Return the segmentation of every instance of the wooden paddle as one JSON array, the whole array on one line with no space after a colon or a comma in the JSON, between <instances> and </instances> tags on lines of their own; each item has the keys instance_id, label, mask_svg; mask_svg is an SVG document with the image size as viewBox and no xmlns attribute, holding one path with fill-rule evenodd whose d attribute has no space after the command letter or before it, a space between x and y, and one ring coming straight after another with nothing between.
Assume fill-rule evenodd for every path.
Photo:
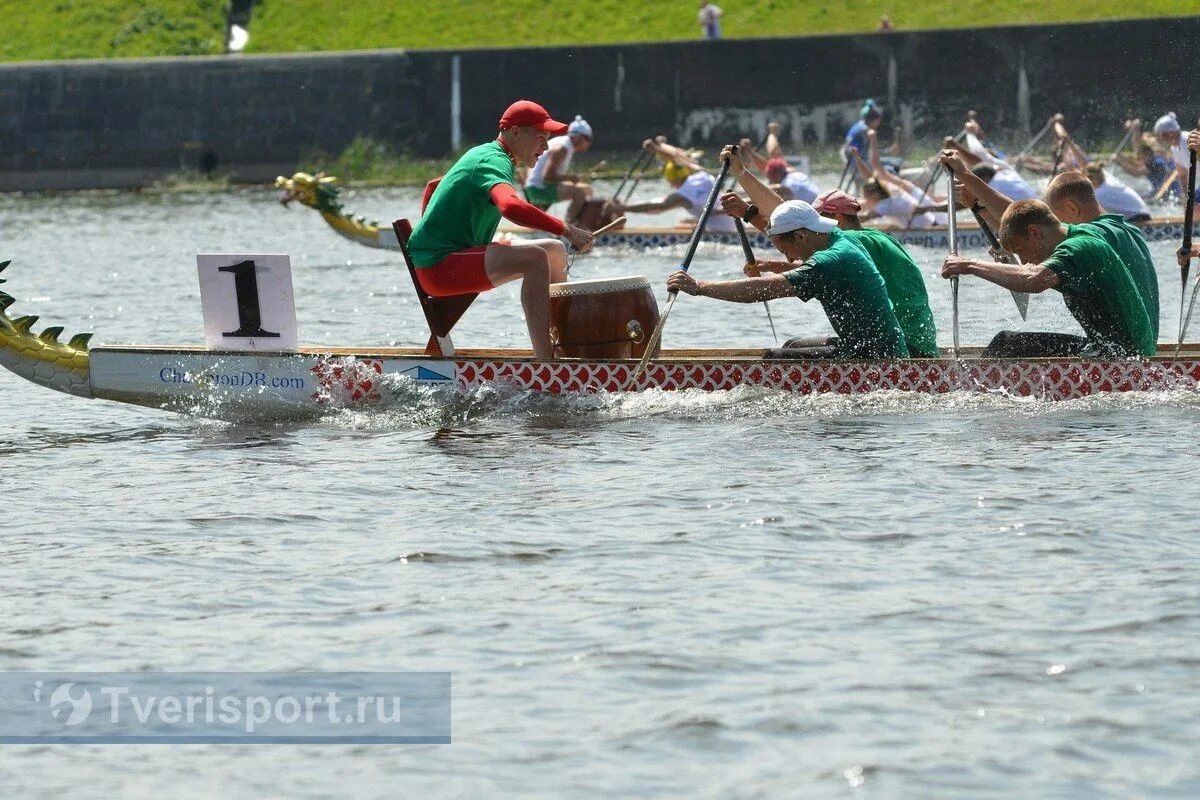
<instances>
[{"instance_id":1,"label":"wooden paddle","mask_svg":"<svg viewBox=\"0 0 1200 800\"><path fill-rule=\"evenodd\" d=\"M642 149L635 160L629 168L613 196L613 199L619 201L621 192L623 191L628 181L635 171L640 169L646 156L654 157L647 150Z\"/></svg>"},{"instance_id":2,"label":"wooden paddle","mask_svg":"<svg viewBox=\"0 0 1200 800\"><path fill-rule=\"evenodd\" d=\"M1168 192L1169 188L1173 185L1177 178L1177 170L1172 169L1170 173L1166 178L1163 183L1152 197L1151 202L1158 202Z\"/></svg>"},{"instance_id":3,"label":"wooden paddle","mask_svg":"<svg viewBox=\"0 0 1200 800\"><path fill-rule=\"evenodd\" d=\"M949 253L953 256L958 256L957 227L956 216L957 208L953 173L948 171L947 178L948 199L947 197L948 221ZM952 293L952 338L954 358L959 358L960 343L959 322L959 280L957 275L950 278Z\"/></svg>"},{"instance_id":4,"label":"wooden paddle","mask_svg":"<svg viewBox=\"0 0 1200 800\"><path fill-rule=\"evenodd\" d=\"M739 236L747 266L752 266L756 264L751 245L746 232L745 228L741 219L734 217L734 223ZM764 300L763 303L775 342L778 344L778 338L769 306L769 301Z\"/></svg>"},{"instance_id":5,"label":"wooden paddle","mask_svg":"<svg viewBox=\"0 0 1200 800\"><path fill-rule=\"evenodd\" d=\"M1189 170L1182 240L1180 254L1190 254L1192 247L1192 232L1194 216L1197 152L1189 149ZM1182 280L1180 315L1179 338L1176 355L1180 352L1195 303L1197 292L1200 287L1200 277L1193 289L1190 302L1185 316L1183 301L1190 269L1190 257L1181 265L1181 282Z\"/></svg>"},{"instance_id":6,"label":"wooden paddle","mask_svg":"<svg viewBox=\"0 0 1200 800\"><path fill-rule=\"evenodd\" d=\"M722 165L701 215L693 231L687 251L679 269L687 272L697 250L709 218L722 189L722 185L730 169L730 163L727 159ZM649 340L643 355L631 377L631 382L636 380L645 370L661 340L662 332L678 295L678 290L671 290L664 311Z\"/></svg>"},{"instance_id":7,"label":"wooden paddle","mask_svg":"<svg viewBox=\"0 0 1200 800\"><path fill-rule=\"evenodd\" d=\"M1049 119L1045 126L1041 129L1037 135L1033 137L1023 150L1017 155L1014 161L1018 161L1027 156L1046 134L1051 128L1057 120L1058 116L1057 114Z\"/></svg>"}]
</instances>

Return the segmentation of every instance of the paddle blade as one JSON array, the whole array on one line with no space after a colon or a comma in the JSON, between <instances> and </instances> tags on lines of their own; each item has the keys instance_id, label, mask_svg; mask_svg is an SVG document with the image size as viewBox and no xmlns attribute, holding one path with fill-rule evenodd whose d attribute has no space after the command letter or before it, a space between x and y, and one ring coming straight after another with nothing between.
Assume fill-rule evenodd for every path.
<instances>
[{"instance_id":1,"label":"paddle blade","mask_svg":"<svg viewBox=\"0 0 1200 800\"><path fill-rule=\"evenodd\" d=\"M664 327L678 296L678 292L671 292L663 313L650 338L647 342L647 346L630 379L631 385L642 375L659 346Z\"/></svg>"},{"instance_id":2,"label":"paddle blade","mask_svg":"<svg viewBox=\"0 0 1200 800\"><path fill-rule=\"evenodd\" d=\"M1029 299L1028 293L1014 292L1011 293L1015 304L1023 321L1027 319Z\"/></svg>"}]
</instances>

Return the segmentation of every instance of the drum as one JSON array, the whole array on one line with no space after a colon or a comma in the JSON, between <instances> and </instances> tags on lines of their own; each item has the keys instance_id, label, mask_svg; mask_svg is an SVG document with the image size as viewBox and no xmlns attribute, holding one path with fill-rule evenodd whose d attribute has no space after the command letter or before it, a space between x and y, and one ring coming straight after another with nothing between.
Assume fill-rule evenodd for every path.
<instances>
[{"instance_id":1,"label":"drum","mask_svg":"<svg viewBox=\"0 0 1200 800\"><path fill-rule=\"evenodd\" d=\"M579 213L578 226L590 232L597 230L612 222L618 215L613 211L611 201L604 199L593 199L585 202Z\"/></svg>"},{"instance_id":2,"label":"drum","mask_svg":"<svg viewBox=\"0 0 1200 800\"><path fill-rule=\"evenodd\" d=\"M619 278L584 280L550 285L550 335L555 357L605 359L623 359L640 358L644 354L647 342L659 320L658 306L648 280L643 275Z\"/></svg>"}]
</instances>

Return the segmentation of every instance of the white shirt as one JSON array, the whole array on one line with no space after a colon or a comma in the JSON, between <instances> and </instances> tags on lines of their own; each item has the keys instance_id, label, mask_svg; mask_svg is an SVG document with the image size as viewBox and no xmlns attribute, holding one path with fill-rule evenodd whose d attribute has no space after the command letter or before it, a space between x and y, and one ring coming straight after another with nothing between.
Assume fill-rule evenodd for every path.
<instances>
[{"instance_id":1,"label":"white shirt","mask_svg":"<svg viewBox=\"0 0 1200 800\"><path fill-rule=\"evenodd\" d=\"M1132 189L1106 174L1104 183L1095 189L1097 201L1106 212L1120 214L1128 219L1139 214L1149 214L1149 208L1143 199Z\"/></svg>"},{"instance_id":2,"label":"white shirt","mask_svg":"<svg viewBox=\"0 0 1200 800\"><path fill-rule=\"evenodd\" d=\"M874 209L875 213L886 220L903 228L923 229L931 227L936 223L932 214L927 212L913 216L912 211L919 205L915 198L894 187L890 190L890 197L877 203Z\"/></svg>"},{"instance_id":3,"label":"white shirt","mask_svg":"<svg viewBox=\"0 0 1200 800\"><path fill-rule=\"evenodd\" d=\"M811 177L799 170L789 170L780 184L791 192L793 199L803 201L811 204L821 192Z\"/></svg>"},{"instance_id":4,"label":"white shirt","mask_svg":"<svg viewBox=\"0 0 1200 800\"><path fill-rule=\"evenodd\" d=\"M1189 168L1190 164L1190 157L1186 142L1186 136L1181 134L1179 144L1170 146L1170 154L1176 166L1185 170Z\"/></svg>"},{"instance_id":5,"label":"white shirt","mask_svg":"<svg viewBox=\"0 0 1200 800\"><path fill-rule=\"evenodd\" d=\"M1038 193L1017 173L1010 169L998 169L988 185L1014 202L1027 199L1038 199Z\"/></svg>"},{"instance_id":6,"label":"white shirt","mask_svg":"<svg viewBox=\"0 0 1200 800\"><path fill-rule=\"evenodd\" d=\"M689 176L676 191L689 205L689 211L697 220L702 212L715 183L715 178L707 172L696 172ZM709 219L706 229L722 232L730 232L735 230L732 217L714 210Z\"/></svg>"},{"instance_id":7,"label":"white shirt","mask_svg":"<svg viewBox=\"0 0 1200 800\"><path fill-rule=\"evenodd\" d=\"M557 148L565 149L566 154L559 168L560 174L567 172L569 168L574 152L574 146L569 135L565 135L552 138L548 142L548 149L538 159L534 166L530 171L525 184L527 187L541 188L545 187L544 175L552 153Z\"/></svg>"}]
</instances>

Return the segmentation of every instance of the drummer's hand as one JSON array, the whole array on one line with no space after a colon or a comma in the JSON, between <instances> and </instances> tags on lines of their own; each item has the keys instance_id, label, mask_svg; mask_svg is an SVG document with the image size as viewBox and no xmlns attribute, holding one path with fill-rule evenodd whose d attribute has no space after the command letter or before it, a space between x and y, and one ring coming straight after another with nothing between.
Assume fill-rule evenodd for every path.
<instances>
[{"instance_id":1,"label":"drummer's hand","mask_svg":"<svg viewBox=\"0 0 1200 800\"><path fill-rule=\"evenodd\" d=\"M978 136L981 131L980 125L974 120L968 120L963 126L963 130L971 134Z\"/></svg>"},{"instance_id":2,"label":"drummer's hand","mask_svg":"<svg viewBox=\"0 0 1200 800\"><path fill-rule=\"evenodd\" d=\"M1177 262L1180 267L1185 267L1191 259L1200 258L1200 243L1193 244L1190 252L1185 252L1181 247L1177 254Z\"/></svg>"},{"instance_id":3,"label":"drummer's hand","mask_svg":"<svg viewBox=\"0 0 1200 800\"><path fill-rule=\"evenodd\" d=\"M732 177L737 178L741 176L745 171L745 167L739 155L735 153L733 146L727 145L722 150L718 160L723 162L728 161L729 165L729 173Z\"/></svg>"},{"instance_id":4,"label":"drummer's hand","mask_svg":"<svg viewBox=\"0 0 1200 800\"><path fill-rule=\"evenodd\" d=\"M758 262L749 262L744 265L743 272L747 277L754 278L761 277L762 272L759 266Z\"/></svg>"},{"instance_id":5,"label":"drummer's hand","mask_svg":"<svg viewBox=\"0 0 1200 800\"><path fill-rule=\"evenodd\" d=\"M667 287L669 291L680 291L686 294L693 295L699 295L701 291L699 283L686 272L681 270L673 273L667 278Z\"/></svg>"},{"instance_id":6,"label":"drummer's hand","mask_svg":"<svg viewBox=\"0 0 1200 800\"><path fill-rule=\"evenodd\" d=\"M780 124L776 122L770 122L767 126L768 133L778 136L781 130Z\"/></svg>"},{"instance_id":7,"label":"drummer's hand","mask_svg":"<svg viewBox=\"0 0 1200 800\"><path fill-rule=\"evenodd\" d=\"M1196 152L1200 152L1200 129L1190 131L1187 137L1187 148Z\"/></svg>"},{"instance_id":8,"label":"drummer's hand","mask_svg":"<svg viewBox=\"0 0 1200 800\"><path fill-rule=\"evenodd\" d=\"M642 149L650 151L654 151L657 149L653 140L649 139L645 139L642 144Z\"/></svg>"},{"instance_id":9,"label":"drummer's hand","mask_svg":"<svg viewBox=\"0 0 1200 800\"><path fill-rule=\"evenodd\" d=\"M720 198L721 207L723 212L732 217L740 219L745 215L749 208L748 203L734 192L730 191L723 194Z\"/></svg>"},{"instance_id":10,"label":"drummer's hand","mask_svg":"<svg viewBox=\"0 0 1200 800\"><path fill-rule=\"evenodd\" d=\"M564 226L564 231L563 235L578 252L587 252L592 246L594 236L586 230L568 224Z\"/></svg>"},{"instance_id":11,"label":"drummer's hand","mask_svg":"<svg viewBox=\"0 0 1200 800\"><path fill-rule=\"evenodd\" d=\"M969 274L971 260L957 256L951 255L946 258L941 271L942 278L950 278L965 274Z\"/></svg>"},{"instance_id":12,"label":"drummer's hand","mask_svg":"<svg viewBox=\"0 0 1200 800\"><path fill-rule=\"evenodd\" d=\"M1051 122L1056 122L1061 123L1065 122L1065 116L1061 113L1057 113L1051 117Z\"/></svg>"}]
</instances>

